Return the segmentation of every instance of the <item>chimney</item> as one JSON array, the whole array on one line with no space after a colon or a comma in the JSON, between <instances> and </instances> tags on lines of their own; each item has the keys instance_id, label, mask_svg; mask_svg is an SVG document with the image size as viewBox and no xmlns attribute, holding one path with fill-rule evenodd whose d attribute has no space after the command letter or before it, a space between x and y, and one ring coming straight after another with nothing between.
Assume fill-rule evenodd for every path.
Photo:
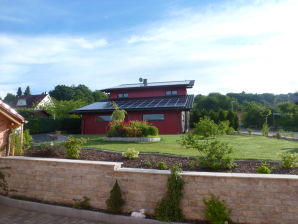
<instances>
[{"instance_id":1,"label":"chimney","mask_svg":"<svg viewBox=\"0 0 298 224\"><path fill-rule=\"evenodd\" d=\"M147 86L148 82L147 84L147 79L143 79L143 82L144 86Z\"/></svg>"}]
</instances>

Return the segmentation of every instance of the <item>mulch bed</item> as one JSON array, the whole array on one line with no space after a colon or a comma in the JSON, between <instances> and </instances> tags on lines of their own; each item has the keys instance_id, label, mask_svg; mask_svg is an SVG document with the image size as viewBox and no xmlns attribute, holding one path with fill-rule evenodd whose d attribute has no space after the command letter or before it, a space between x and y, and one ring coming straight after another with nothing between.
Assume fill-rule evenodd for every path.
<instances>
[{"instance_id":1,"label":"mulch bed","mask_svg":"<svg viewBox=\"0 0 298 224\"><path fill-rule=\"evenodd\" d=\"M192 171L215 172L220 172L243 173L257 173L256 169L261 166L263 161L257 160L235 160L236 165L233 169L229 170L211 170L201 168L197 163L194 167L193 164L197 159L194 157L187 157L170 155L158 154L140 153L138 158L132 160L126 159L122 157L122 153L95 149L83 149L81 152L81 160L104 161L119 162L123 163L122 167L133 168L156 169L159 162L165 162L169 168L172 165L181 164L184 171ZM272 170L272 174L285 174L298 175L298 167L293 169L289 169L283 168L279 162L273 161L266 161L268 167ZM54 158L67 158L65 154L61 151L53 155L27 154L27 156L47 157Z\"/></svg>"}]
</instances>

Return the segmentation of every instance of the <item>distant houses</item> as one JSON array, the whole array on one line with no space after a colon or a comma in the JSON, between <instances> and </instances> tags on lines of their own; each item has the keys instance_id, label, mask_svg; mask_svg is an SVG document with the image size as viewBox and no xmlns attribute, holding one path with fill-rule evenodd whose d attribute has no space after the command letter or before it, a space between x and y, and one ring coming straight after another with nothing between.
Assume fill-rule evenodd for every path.
<instances>
[{"instance_id":1,"label":"distant houses","mask_svg":"<svg viewBox=\"0 0 298 224\"><path fill-rule=\"evenodd\" d=\"M32 109L33 111L33 116L36 117L48 117L51 115L41 108L43 108L45 106L53 103L51 98L49 94L47 93L42 93L42 94L22 96L18 97L12 105L13 108L20 109Z\"/></svg>"}]
</instances>

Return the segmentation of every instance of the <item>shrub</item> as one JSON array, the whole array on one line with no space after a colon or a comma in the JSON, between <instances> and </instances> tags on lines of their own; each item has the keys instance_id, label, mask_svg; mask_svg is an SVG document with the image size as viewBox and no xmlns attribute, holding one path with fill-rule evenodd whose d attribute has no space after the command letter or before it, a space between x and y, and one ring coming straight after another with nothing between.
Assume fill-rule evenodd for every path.
<instances>
[{"instance_id":1,"label":"shrub","mask_svg":"<svg viewBox=\"0 0 298 224\"><path fill-rule=\"evenodd\" d=\"M148 168L149 167L153 166L151 165L153 164L149 161L146 161L146 163L145 161L143 165Z\"/></svg>"},{"instance_id":2,"label":"shrub","mask_svg":"<svg viewBox=\"0 0 298 224\"><path fill-rule=\"evenodd\" d=\"M167 164L164 162L160 162L157 164L157 168L160 170L166 170L167 168Z\"/></svg>"},{"instance_id":3,"label":"shrub","mask_svg":"<svg viewBox=\"0 0 298 224\"><path fill-rule=\"evenodd\" d=\"M132 148L128 148L127 151L122 153L122 157L126 158L127 159L134 159L138 158L139 154L140 153Z\"/></svg>"},{"instance_id":4,"label":"shrub","mask_svg":"<svg viewBox=\"0 0 298 224\"><path fill-rule=\"evenodd\" d=\"M253 130L251 129L247 129L249 135L251 135Z\"/></svg>"},{"instance_id":5,"label":"shrub","mask_svg":"<svg viewBox=\"0 0 298 224\"><path fill-rule=\"evenodd\" d=\"M221 121L218 126L218 130L219 134L228 134L229 129L230 127L229 128L230 122L227 120L223 121Z\"/></svg>"},{"instance_id":6,"label":"shrub","mask_svg":"<svg viewBox=\"0 0 298 224\"><path fill-rule=\"evenodd\" d=\"M276 139L281 139L282 137L280 133L278 132L272 137L278 138Z\"/></svg>"},{"instance_id":7,"label":"shrub","mask_svg":"<svg viewBox=\"0 0 298 224\"><path fill-rule=\"evenodd\" d=\"M282 166L289 169L292 168L293 168L297 167L298 159L298 154L296 153L284 153L280 154L280 155L282 159Z\"/></svg>"},{"instance_id":8,"label":"shrub","mask_svg":"<svg viewBox=\"0 0 298 224\"><path fill-rule=\"evenodd\" d=\"M267 123L264 123L262 127L262 135L267 137L269 133L269 127Z\"/></svg>"},{"instance_id":9,"label":"shrub","mask_svg":"<svg viewBox=\"0 0 298 224\"><path fill-rule=\"evenodd\" d=\"M166 196L159 202L155 210L155 215L158 220L163 221L169 222L182 221L183 219L183 213L181 208L180 207L180 202L184 193L182 193L184 182L181 176L180 177L180 172L182 171L179 167L175 166L171 166L171 174L168 179Z\"/></svg>"},{"instance_id":10,"label":"shrub","mask_svg":"<svg viewBox=\"0 0 298 224\"><path fill-rule=\"evenodd\" d=\"M197 162L195 161L190 161L189 163L188 161L188 165L190 168L194 168L197 164Z\"/></svg>"},{"instance_id":11,"label":"shrub","mask_svg":"<svg viewBox=\"0 0 298 224\"><path fill-rule=\"evenodd\" d=\"M234 135L235 130L233 129L235 128L229 127L226 133L228 135Z\"/></svg>"},{"instance_id":12,"label":"shrub","mask_svg":"<svg viewBox=\"0 0 298 224\"><path fill-rule=\"evenodd\" d=\"M58 130L65 131L69 133L80 133L81 123L81 119L79 118L62 118L56 119L44 117L40 117L42 118L32 118L28 119L28 123L25 124L25 129L29 129L31 134L45 133L54 132Z\"/></svg>"},{"instance_id":13,"label":"shrub","mask_svg":"<svg viewBox=\"0 0 298 224\"><path fill-rule=\"evenodd\" d=\"M265 162L263 163L262 163L260 167L258 167L256 171L258 172L256 173L265 174L270 174L272 172L268 166L269 165Z\"/></svg>"},{"instance_id":14,"label":"shrub","mask_svg":"<svg viewBox=\"0 0 298 224\"><path fill-rule=\"evenodd\" d=\"M188 134L184 136L183 136L181 140L180 139L180 144L187 148L192 148L198 150L199 154L199 157L198 157L200 164L201 167L215 169L229 169L235 166L234 161L230 158L230 154L234 151L232 147L226 143L221 142L217 140L202 139L200 136L197 136L192 134Z\"/></svg>"},{"instance_id":15,"label":"shrub","mask_svg":"<svg viewBox=\"0 0 298 224\"><path fill-rule=\"evenodd\" d=\"M63 155L65 150L65 147L61 144L49 145L51 144L42 144L38 146L34 146L30 148L30 149L26 151L26 155L36 157L56 157L60 155Z\"/></svg>"},{"instance_id":16,"label":"shrub","mask_svg":"<svg viewBox=\"0 0 298 224\"><path fill-rule=\"evenodd\" d=\"M110 192L110 197L106 200L107 210L110 212L114 213L118 213L122 210L121 209L125 202L124 201L122 198L122 195L120 187L117 181L117 179L111 191Z\"/></svg>"},{"instance_id":17,"label":"shrub","mask_svg":"<svg viewBox=\"0 0 298 224\"><path fill-rule=\"evenodd\" d=\"M23 136L23 146L25 150L29 149L31 147L33 140L32 136L30 134L28 129L26 129L25 131L24 129Z\"/></svg>"},{"instance_id":18,"label":"shrub","mask_svg":"<svg viewBox=\"0 0 298 224\"><path fill-rule=\"evenodd\" d=\"M91 205L90 207L90 198L89 198L85 196L84 195L83 199L73 199L74 203L73 208L80 209L90 209Z\"/></svg>"},{"instance_id":19,"label":"shrub","mask_svg":"<svg viewBox=\"0 0 298 224\"><path fill-rule=\"evenodd\" d=\"M115 120L119 121L123 121L125 120L125 116L127 115L127 112L124 110L119 109L119 106L114 102L113 101L112 105L114 108L114 110L112 114L112 119Z\"/></svg>"},{"instance_id":20,"label":"shrub","mask_svg":"<svg viewBox=\"0 0 298 224\"><path fill-rule=\"evenodd\" d=\"M66 147L66 153L68 157L74 159L78 159L80 157L80 153L82 145L86 143L86 139L82 138L75 138L71 136L67 138L67 139L64 143L65 149Z\"/></svg>"},{"instance_id":21,"label":"shrub","mask_svg":"<svg viewBox=\"0 0 298 224\"><path fill-rule=\"evenodd\" d=\"M21 144L21 136L19 131L17 130L13 130L10 136L10 150L12 155L18 156L23 155L23 150Z\"/></svg>"},{"instance_id":22,"label":"shrub","mask_svg":"<svg viewBox=\"0 0 298 224\"><path fill-rule=\"evenodd\" d=\"M203 117L195 126L195 128L194 133L196 134L204 137L207 138L213 137L219 134L219 129L216 123L208 117Z\"/></svg>"},{"instance_id":23,"label":"shrub","mask_svg":"<svg viewBox=\"0 0 298 224\"><path fill-rule=\"evenodd\" d=\"M226 204L224 200L220 200L219 196L216 196L212 194L211 193L210 198L204 198L203 200L204 204L206 207L204 210L204 215L207 220L212 224L225 224L231 222L231 220L230 216L231 210L230 210L226 208Z\"/></svg>"},{"instance_id":24,"label":"shrub","mask_svg":"<svg viewBox=\"0 0 298 224\"><path fill-rule=\"evenodd\" d=\"M154 136L158 135L158 129L154 126L148 124L148 122L144 121L131 121L125 122L116 120L109 123L109 128L107 132L107 136L110 137L145 137L150 135Z\"/></svg>"},{"instance_id":25,"label":"shrub","mask_svg":"<svg viewBox=\"0 0 298 224\"><path fill-rule=\"evenodd\" d=\"M229 156L232 152L233 151L231 146L226 143L221 142L216 140L208 142L207 142L204 149L203 150L203 155L199 156L198 158L201 167L215 169L230 169L234 167L235 165L233 161Z\"/></svg>"}]
</instances>

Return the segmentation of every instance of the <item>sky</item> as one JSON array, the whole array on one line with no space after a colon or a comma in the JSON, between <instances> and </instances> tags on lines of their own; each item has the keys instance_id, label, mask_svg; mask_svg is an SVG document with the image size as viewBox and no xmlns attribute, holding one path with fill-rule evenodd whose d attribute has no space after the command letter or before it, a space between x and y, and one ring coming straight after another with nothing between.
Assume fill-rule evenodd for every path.
<instances>
[{"instance_id":1,"label":"sky","mask_svg":"<svg viewBox=\"0 0 298 224\"><path fill-rule=\"evenodd\" d=\"M298 91L298 0L149 0L145 1L133 0L0 0L0 95L2 99L8 92L15 93L20 85L23 90L29 85L33 94L52 90L58 84L71 85L85 84L93 90L97 90L126 83L137 83L140 77L147 78L149 82L185 80L195 79L195 87L190 92L196 94L239 92L260 93L268 92L278 94Z\"/></svg>"}]
</instances>

